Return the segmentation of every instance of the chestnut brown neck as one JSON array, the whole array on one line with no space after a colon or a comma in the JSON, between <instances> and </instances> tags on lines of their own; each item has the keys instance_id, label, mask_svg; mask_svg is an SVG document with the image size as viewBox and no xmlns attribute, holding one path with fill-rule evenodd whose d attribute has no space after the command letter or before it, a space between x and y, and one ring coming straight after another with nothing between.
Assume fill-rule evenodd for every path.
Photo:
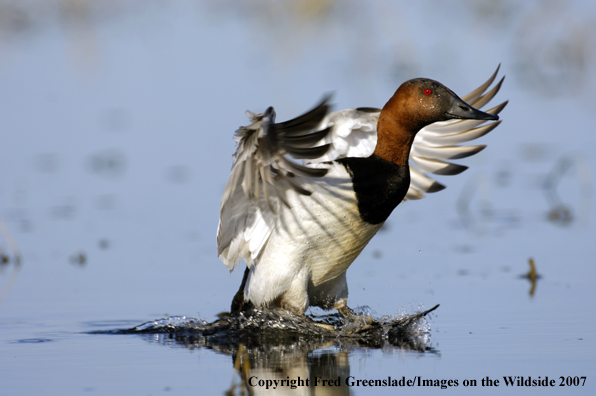
<instances>
[{"instance_id":1,"label":"chestnut brown neck","mask_svg":"<svg viewBox=\"0 0 596 396\"><path fill-rule=\"evenodd\" d=\"M394 118L382 112L379 118L377 126L377 143L374 154L388 161L404 166L408 164L410 150L416 133L409 131Z\"/></svg>"},{"instance_id":2,"label":"chestnut brown neck","mask_svg":"<svg viewBox=\"0 0 596 396\"><path fill-rule=\"evenodd\" d=\"M412 94L413 86L405 82L384 106L379 117L377 128L377 143L374 154L384 159L399 165L407 165L410 151L416 133L426 124L417 110L419 105L415 99L416 96Z\"/></svg>"}]
</instances>

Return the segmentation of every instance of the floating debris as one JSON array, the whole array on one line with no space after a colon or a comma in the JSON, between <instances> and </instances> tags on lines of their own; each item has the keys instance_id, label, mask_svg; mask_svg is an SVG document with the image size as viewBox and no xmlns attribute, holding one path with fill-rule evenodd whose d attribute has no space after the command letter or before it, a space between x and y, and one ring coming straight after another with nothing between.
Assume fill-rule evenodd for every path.
<instances>
[{"instance_id":1,"label":"floating debris","mask_svg":"<svg viewBox=\"0 0 596 396\"><path fill-rule=\"evenodd\" d=\"M520 278L524 278L529 280L531 283L531 288L529 292L530 296L534 295L537 283L537 280L542 276L537 273L535 263L533 258L530 258L528 261L530 267L530 271L526 274L520 276Z\"/></svg>"},{"instance_id":2,"label":"floating debris","mask_svg":"<svg viewBox=\"0 0 596 396\"><path fill-rule=\"evenodd\" d=\"M0 286L0 304L2 304L12 289L18 276L21 264L22 258L20 250L6 223L0 218L0 235L3 235L9 248L12 252L12 256L0 246L0 269L8 268L11 262L15 263L9 275L7 281Z\"/></svg>"},{"instance_id":3,"label":"floating debris","mask_svg":"<svg viewBox=\"0 0 596 396\"><path fill-rule=\"evenodd\" d=\"M0 218L0 232L4 237L7 243L13 254L14 261L18 266L21 262L21 253L16 241L13 236L5 222ZM2 252L2 262L6 264L9 260L9 256ZM6 260L6 262L3 261Z\"/></svg>"},{"instance_id":4,"label":"floating debris","mask_svg":"<svg viewBox=\"0 0 596 396\"><path fill-rule=\"evenodd\" d=\"M10 260L9 256L2 250L1 252L0 250L0 265L5 265L9 264Z\"/></svg>"}]
</instances>

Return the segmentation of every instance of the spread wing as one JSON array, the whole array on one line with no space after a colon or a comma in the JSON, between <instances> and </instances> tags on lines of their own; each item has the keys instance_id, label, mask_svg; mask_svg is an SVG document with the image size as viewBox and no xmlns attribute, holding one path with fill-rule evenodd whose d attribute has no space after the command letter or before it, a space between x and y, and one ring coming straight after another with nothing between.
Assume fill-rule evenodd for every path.
<instances>
[{"instance_id":1,"label":"spread wing","mask_svg":"<svg viewBox=\"0 0 596 396\"><path fill-rule=\"evenodd\" d=\"M411 182L405 200L422 199L426 194L442 190L446 187L428 175L457 175L468 168L449 161L474 155L484 149L485 145L459 145L485 135L498 126L502 121L489 122L478 120L449 120L449 121L433 123L419 131L413 143L410 154L410 170ZM328 161L346 157L366 157L371 155L376 147L377 137L376 126L381 109L369 108L359 108L330 113L319 127L333 128L324 141L331 146L327 153L312 162ZM490 78L482 85L461 98L476 109L482 109L492 100L501 87L504 77L491 89L487 91L494 81L499 71L500 65ZM492 114L499 114L507 104L507 100L485 112Z\"/></svg>"},{"instance_id":2,"label":"spread wing","mask_svg":"<svg viewBox=\"0 0 596 396\"><path fill-rule=\"evenodd\" d=\"M410 152L410 170L411 182L405 199L420 199L424 197L424 193L430 193L442 190L446 187L432 178L427 174L446 175L456 175L466 170L467 166L449 162L449 160L459 159L471 156L483 150L486 145L459 145L485 135L498 126L502 121L464 120L451 120L447 121L434 123L422 129L416 136ZM487 91L494 81L499 71L500 65L492 76L482 85L470 93L462 97L465 102L478 109L483 109L494 97L498 92L503 82L504 77L491 89ZM508 100L484 112L496 115L501 112L508 102Z\"/></svg>"},{"instance_id":3,"label":"spread wing","mask_svg":"<svg viewBox=\"0 0 596 396\"><path fill-rule=\"evenodd\" d=\"M317 128L329 111L328 96L312 110L292 120L275 124L275 112L271 107L264 113L257 114L246 112L253 124L237 129L235 137L237 147L230 176L223 194L217 236L218 254L229 270L233 270L240 259L244 258L250 268L257 258L272 232L275 218L282 205L287 205L286 194L291 189L301 194L310 195L309 191L294 181L296 175L316 178L324 176L328 170L322 167L308 167L298 163L294 160L309 160L322 157L331 147L323 142L329 132L329 128Z\"/></svg>"}]
</instances>

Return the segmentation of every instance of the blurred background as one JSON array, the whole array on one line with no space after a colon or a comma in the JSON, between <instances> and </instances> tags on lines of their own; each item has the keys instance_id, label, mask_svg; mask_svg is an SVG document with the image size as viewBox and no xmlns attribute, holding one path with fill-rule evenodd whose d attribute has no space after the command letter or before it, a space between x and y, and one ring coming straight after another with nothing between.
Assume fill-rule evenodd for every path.
<instances>
[{"instance_id":1,"label":"blurred background","mask_svg":"<svg viewBox=\"0 0 596 396\"><path fill-rule=\"evenodd\" d=\"M326 92L334 92L335 108L382 107L404 80L424 76L440 81L462 96L484 82L500 64L506 80L493 104L511 100L501 115L504 123L478 142L489 146L481 154L459 162L471 168L457 177L442 177L447 190L399 207L348 272L351 306L365 305L382 315L442 303L434 329L458 325L478 326L476 313L487 311L491 318L526 318L531 306L538 324L555 310L566 311L579 329L594 329L594 314L586 315L582 303L593 301L594 257L593 182L596 142L592 118L594 110L596 5L593 1L539 0L377 1L336 0L248 1L216 0L0 0L0 318L2 349L18 340L68 340L72 332L146 321L169 315L186 315L212 321L217 313L227 310L243 271L229 273L217 257L215 238L221 197L232 162L234 130L248 123L244 110L259 112L273 105L281 122L310 109ZM531 257L542 278L533 286L518 277L528 272ZM50 353L66 353L68 342L63 342ZM574 321L582 315L585 327ZM5 373L9 362L0 363Z\"/></svg>"}]
</instances>

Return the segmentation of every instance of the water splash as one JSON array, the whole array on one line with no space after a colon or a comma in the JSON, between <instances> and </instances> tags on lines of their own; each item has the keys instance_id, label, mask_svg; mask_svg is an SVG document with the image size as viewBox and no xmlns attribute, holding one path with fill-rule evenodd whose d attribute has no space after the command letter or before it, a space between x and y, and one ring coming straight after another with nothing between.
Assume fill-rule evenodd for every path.
<instances>
[{"instance_id":1,"label":"water splash","mask_svg":"<svg viewBox=\"0 0 596 396\"><path fill-rule=\"evenodd\" d=\"M208 323L204 320L201 319L189 318L185 316L174 316L144 323L131 329L131 332L164 332L179 331L182 329L187 329L200 328Z\"/></svg>"},{"instance_id":2,"label":"water splash","mask_svg":"<svg viewBox=\"0 0 596 396\"><path fill-rule=\"evenodd\" d=\"M199 318L191 318L184 316L174 316L148 322L128 329L107 331L95 331L94 334L145 334L154 342L171 345L173 344L192 348L207 347L220 349L224 344L233 350L241 345L264 345L269 347L278 346L288 347L299 344L309 346L337 344L381 348L392 346L410 350L425 351L430 350L430 325L425 317L439 306L430 309L413 313L403 313L381 316L368 307L360 307L355 310L356 315L348 320L335 313L312 310L306 315L296 315L288 311L277 309L253 309L232 315L228 314L211 323ZM365 317L374 318L373 323Z\"/></svg>"}]
</instances>

